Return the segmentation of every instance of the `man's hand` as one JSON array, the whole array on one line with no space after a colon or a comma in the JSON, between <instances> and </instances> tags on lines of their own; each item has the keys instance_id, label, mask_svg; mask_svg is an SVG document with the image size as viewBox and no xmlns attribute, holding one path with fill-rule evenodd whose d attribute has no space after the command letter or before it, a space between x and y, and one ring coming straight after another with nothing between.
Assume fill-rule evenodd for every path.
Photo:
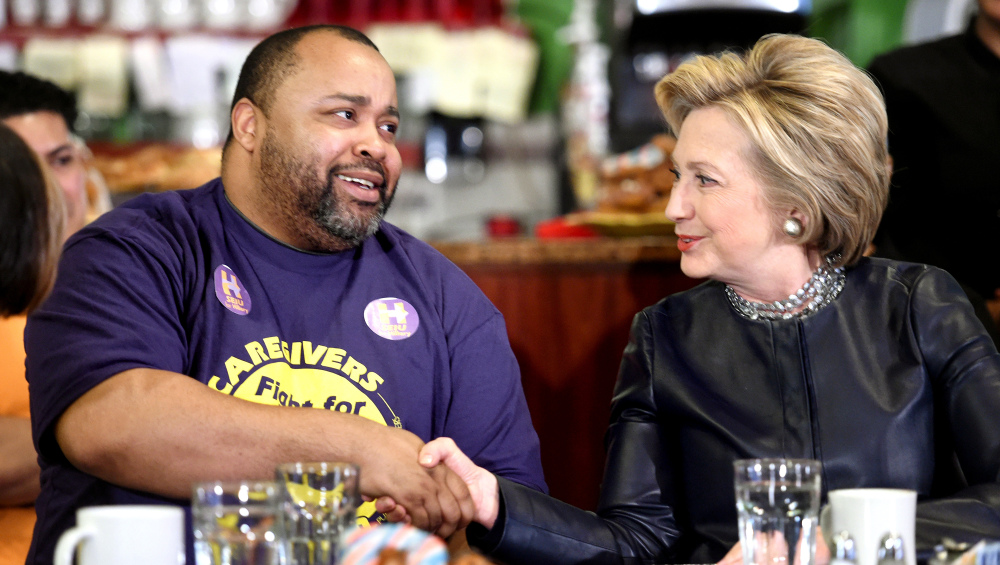
<instances>
[{"instance_id":1,"label":"man's hand","mask_svg":"<svg viewBox=\"0 0 1000 565\"><path fill-rule=\"evenodd\" d=\"M476 465L460 450L451 438L438 438L426 444L420 451L420 464L429 468L439 468L441 462L465 482L475 505L475 514L473 519L487 528L492 528L498 515L499 505L499 495L497 479L492 473Z\"/></svg>"},{"instance_id":2,"label":"man's hand","mask_svg":"<svg viewBox=\"0 0 1000 565\"><path fill-rule=\"evenodd\" d=\"M443 537L450 536L455 530L466 527L473 517L474 505L465 482L451 470L443 465L428 469L418 464L418 456L423 443L416 435L404 430L379 426L377 437L366 437L361 464L361 491L364 496L379 498L376 509L385 513L393 521L406 520L421 528Z\"/></svg>"},{"instance_id":3,"label":"man's hand","mask_svg":"<svg viewBox=\"0 0 1000 565\"><path fill-rule=\"evenodd\" d=\"M81 471L117 485L177 498L189 497L192 482L214 479L273 477L275 465L292 461L349 461L360 465L361 494L370 498L390 496L404 508L415 526L446 536L472 519L473 504L465 484L446 469L428 471L417 462L423 443L416 435L351 414L263 405L218 393L185 375L140 367L122 372L95 386L67 408L56 425L56 438L67 459ZM176 419L182 413L199 414L196 418Z\"/></svg>"}]
</instances>

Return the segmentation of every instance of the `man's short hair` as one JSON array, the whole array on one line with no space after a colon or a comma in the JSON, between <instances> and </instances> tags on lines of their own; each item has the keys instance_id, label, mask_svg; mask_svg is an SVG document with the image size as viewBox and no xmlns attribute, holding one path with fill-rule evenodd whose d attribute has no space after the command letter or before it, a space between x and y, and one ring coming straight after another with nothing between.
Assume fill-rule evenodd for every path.
<instances>
[{"instance_id":1,"label":"man's short hair","mask_svg":"<svg viewBox=\"0 0 1000 565\"><path fill-rule=\"evenodd\" d=\"M246 59L242 67L230 108L230 113L240 99L246 98L255 104L266 114L271 106L274 93L287 76L291 74L296 64L295 46L305 36L316 31L326 31L335 33L344 38L368 46L378 52L377 46L363 33L350 27L330 24L321 24L294 28L278 32L266 38L254 47ZM233 136L231 128L226 143L227 145Z\"/></svg>"},{"instance_id":2,"label":"man's short hair","mask_svg":"<svg viewBox=\"0 0 1000 565\"><path fill-rule=\"evenodd\" d=\"M35 112L52 112L62 115L68 129L73 131L78 112L74 95L51 82L22 72L10 72L0 70L0 120Z\"/></svg>"}]
</instances>

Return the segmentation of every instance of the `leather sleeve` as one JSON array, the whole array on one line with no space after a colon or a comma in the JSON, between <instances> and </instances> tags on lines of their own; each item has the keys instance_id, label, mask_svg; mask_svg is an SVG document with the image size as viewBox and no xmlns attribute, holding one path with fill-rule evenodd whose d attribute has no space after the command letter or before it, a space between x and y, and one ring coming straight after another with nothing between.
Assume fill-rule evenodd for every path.
<instances>
[{"instance_id":1,"label":"leather sleeve","mask_svg":"<svg viewBox=\"0 0 1000 565\"><path fill-rule=\"evenodd\" d=\"M665 561L671 556L671 549L679 537L673 505L678 502L674 497L672 450L664 436L663 416L657 408L654 388L655 344L648 313L644 311L635 316L630 335L630 340L624 352L611 406L611 422L606 438L607 460L597 512L612 523L624 557L653 558L658 561Z\"/></svg>"},{"instance_id":2,"label":"leather sleeve","mask_svg":"<svg viewBox=\"0 0 1000 565\"><path fill-rule=\"evenodd\" d=\"M930 267L917 281L911 301L912 328L933 383L939 429L937 441L953 448L953 457L969 487L918 504L917 547L932 547L946 537L973 543L984 538L1000 539L1000 403L1000 358L993 343L975 317L958 283L944 271Z\"/></svg>"},{"instance_id":3,"label":"leather sleeve","mask_svg":"<svg viewBox=\"0 0 1000 565\"><path fill-rule=\"evenodd\" d=\"M470 543L497 560L508 563L571 563L602 564L663 562L668 560L671 546L678 536L672 509L664 503L663 491L669 474L663 470L667 464L661 442L652 389L651 361L652 349L648 320L644 312L635 316L630 342L626 348L612 405L612 417L606 440L608 456L597 514L576 508L534 490L498 477L504 515L492 532L479 539L470 535Z\"/></svg>"}]
</instances>

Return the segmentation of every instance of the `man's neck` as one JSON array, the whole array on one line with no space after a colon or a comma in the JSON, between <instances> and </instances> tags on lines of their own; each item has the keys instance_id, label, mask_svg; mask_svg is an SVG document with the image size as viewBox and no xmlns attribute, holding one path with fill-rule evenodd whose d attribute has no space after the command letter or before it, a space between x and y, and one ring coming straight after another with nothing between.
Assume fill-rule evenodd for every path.
<instances>
[{"instance_id":1,"label":"man's neck","mask_svg":"<svg viewBox=\"0 0 1000 565\"><path fill-rule=\"evenodd\" d=\"M1000 58L1000 22L996 22L981 14L976 17L974 25L974 30L976 34L984 44L996 57Z\"/></svg>"}]
</instances>

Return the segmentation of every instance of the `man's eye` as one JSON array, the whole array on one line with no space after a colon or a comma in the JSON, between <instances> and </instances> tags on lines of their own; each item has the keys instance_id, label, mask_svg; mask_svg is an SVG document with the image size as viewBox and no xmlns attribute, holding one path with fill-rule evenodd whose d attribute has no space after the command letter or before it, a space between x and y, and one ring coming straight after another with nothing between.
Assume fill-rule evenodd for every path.
<instances>
[{"instance_id":1,"label":"man's eye","mask_svg":"<svg viewBox=\"0 0 1000 565\"><path fill-rule=\"evenodd\" d=\"M76 160L75 156L71 154L67 154L65 155L58 155L54 157L50 160L50 166L54 169L64 168L73 165Z\"/></svg>"},{"instance_id":2,"label":"man's eye","mask_svg":"<svg viewBox=\"0 0 1000 565\"><path fill-rule=\"evenodd\" d=\"M384 124L380 127L385 131L386 131L391 134L395 135L397 133L398 129L398 125L389 123L391 124Z\"/></svg>"},{"instance_id":3,"label":"man's eye","mask_svg":"<svg viewBox=\"0 0 1000 565\"><path fill-rule=\"evenodd\" d=\"M339 110L334 113L334 114L345 118L349 120L354 118L354 112L350 110Z\"/></svg>"}]
</instances>

